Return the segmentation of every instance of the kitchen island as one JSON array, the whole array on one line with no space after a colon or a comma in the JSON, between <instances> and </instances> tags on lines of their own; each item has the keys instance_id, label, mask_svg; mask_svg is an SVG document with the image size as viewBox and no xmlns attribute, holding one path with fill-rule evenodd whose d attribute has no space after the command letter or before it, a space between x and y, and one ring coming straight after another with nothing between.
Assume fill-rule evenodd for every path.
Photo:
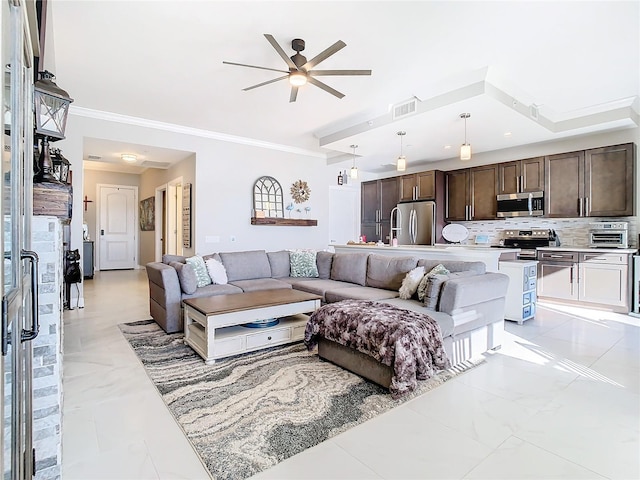
<instances>
[{"instance_id":1,"label":"kitchen island","mask_svg":"<svg viewBox=\"0 0 640 480\"><path fill-rule=\"evenodd\" d=\"M361 251L391 256L412 256L418 258L469 261L481 261L485 263L487 272L499 272L499 261L510 260L515 260L520 250L519 248L494 248L485 245L441 244L432 246L420 245L402 245L394 246L374 244L348 244L346 245L332 245L336 253L352 252Z\"/></svg>"}]
</instances>

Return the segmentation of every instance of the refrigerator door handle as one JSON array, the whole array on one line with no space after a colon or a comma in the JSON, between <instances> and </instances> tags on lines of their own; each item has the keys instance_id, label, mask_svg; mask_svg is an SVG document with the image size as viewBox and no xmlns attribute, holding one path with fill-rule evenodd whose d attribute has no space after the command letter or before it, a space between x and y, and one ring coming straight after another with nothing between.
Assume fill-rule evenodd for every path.
<instances>
[{"instance_id":1,"label":"refrigerator door handle","mask_svg":"<svg viewBox=\"0 0 640 480\"><path fill-rule=\"evenodd\" d=\"M411 224L412 230L412 234L411 232L412 237L411 240L414 245L417 241L417 214L414 208L411 212L412 216Z\"/></svg>"}]
</instances>

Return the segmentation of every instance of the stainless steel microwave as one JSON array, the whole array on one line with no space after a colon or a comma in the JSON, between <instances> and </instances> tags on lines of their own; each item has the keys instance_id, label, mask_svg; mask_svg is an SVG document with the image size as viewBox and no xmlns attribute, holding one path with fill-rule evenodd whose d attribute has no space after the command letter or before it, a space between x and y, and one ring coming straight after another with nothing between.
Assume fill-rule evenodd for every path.
<instances>
[{"instance_id":1,"label":"stainless steel microwave","mask_svg":"<svg viewBox=\"0 0 640 480\"><path fill-rule=\"evenodd\" d=\"M544 214L544 191L497 195L497 217L512 217L541 216Z\"/></svg>"}]
</instances>

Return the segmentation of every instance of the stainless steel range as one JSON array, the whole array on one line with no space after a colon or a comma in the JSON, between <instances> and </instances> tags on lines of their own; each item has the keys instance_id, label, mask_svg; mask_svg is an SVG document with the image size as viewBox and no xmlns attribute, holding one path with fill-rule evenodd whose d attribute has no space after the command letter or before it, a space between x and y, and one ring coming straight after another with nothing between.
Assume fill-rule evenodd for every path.
<instances>
[{"instance_id":1,"label":"stainless steel range","mask_svg":"<svg viewBox=\"0 0 640 480\"><path fill-rule=\"evenodd\" d=\"M550 229L531 229L527 230L505 230L503 233L503 247L520 248L521 250L518 256L521 259L536 259L536 248L544 246L559 246L559 240L554 230Z\"/></svg>"}]
</instances>

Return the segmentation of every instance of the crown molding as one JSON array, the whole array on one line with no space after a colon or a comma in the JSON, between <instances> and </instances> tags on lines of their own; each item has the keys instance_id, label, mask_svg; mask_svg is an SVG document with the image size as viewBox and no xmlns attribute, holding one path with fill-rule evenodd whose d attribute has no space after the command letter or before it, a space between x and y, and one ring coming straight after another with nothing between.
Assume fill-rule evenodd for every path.
<instances>
[{"instance_id":1,"label":"crown molding","mask_svg":"<svg viewBox=\"0 0 640 480\"><path fill-rule=\"evenodd\" d=\"M120 114L71 105L70 108L70 114L75 116L95 119L136 126L149 128L203 138L273 150L307 156L316 158L327 159L327 154L311 150L244 137L174 124L152 120Z\"/></svg>"}]
</instances>

